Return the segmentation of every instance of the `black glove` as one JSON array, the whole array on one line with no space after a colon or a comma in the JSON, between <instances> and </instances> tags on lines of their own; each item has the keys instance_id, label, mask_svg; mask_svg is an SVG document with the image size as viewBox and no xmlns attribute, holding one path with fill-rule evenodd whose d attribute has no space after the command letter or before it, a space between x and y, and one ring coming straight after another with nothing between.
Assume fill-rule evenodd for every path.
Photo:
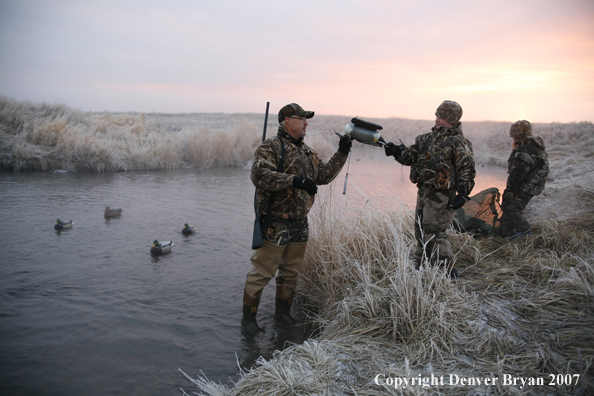
<instances>
[{"instance_id":1,"label":"black glove","mask_svg":"<svg viewBox=\"0 0 594 396\"><path fill-rule=\"evenodd\" d=\"M456 210L462 207L469 199L468 193L466 188L462 186L458 187L457 194L454 198L448 205L449 208Z\"/></svg>"},{"instance_id":2,"label":"black glove","mask_svg":"<svg viewBox=\"0 0 594 396\"><path fill-rule=\"evenodd\" d=\"M407 147L402 144L398 146L391 142L388 142L384 147L386 156L394 156L397 160L401 155L406 148Z\"/></svg>"},{"instance_id":3,"label":"black glove","mask_svg":"<svg viewBox=\"0 0 594 396\"><path fill-rule=\"evenodd\" d=\"M352 146L352 142L351 137L347 135L344 135L340 137L340 138L338 151L348 156L349 153Z\"/></svg>"},{"instance_id":4,"label":"black glove","mask_svg":"<svg viewBox=\"0 0 594 396\"><path fill-rule=\"evenodd\" d=\"M298 189L302 189L306 191L309 195L314 196L317 192L317 186L314 181L308 178L304 178L296 176L294 176L293 183L293 187Z\"/></svg>"}]
</instances>

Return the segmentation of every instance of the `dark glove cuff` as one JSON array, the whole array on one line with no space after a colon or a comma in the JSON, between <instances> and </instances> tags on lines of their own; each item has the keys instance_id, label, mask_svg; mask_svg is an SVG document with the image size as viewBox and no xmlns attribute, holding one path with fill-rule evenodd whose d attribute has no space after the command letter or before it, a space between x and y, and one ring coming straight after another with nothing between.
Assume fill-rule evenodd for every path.
<instances>
[{"instance_id":1,"label":"dark glove cuff","mask_svg":"<svg viewBox=\"0 0 594 396\"><path fill-rule=\"evenodd\" d=\"M350 137L345 135L340 138L338 151L347 156L349 155L350 150L352 146L352 141Z\"/></svg>"}]
</instances>

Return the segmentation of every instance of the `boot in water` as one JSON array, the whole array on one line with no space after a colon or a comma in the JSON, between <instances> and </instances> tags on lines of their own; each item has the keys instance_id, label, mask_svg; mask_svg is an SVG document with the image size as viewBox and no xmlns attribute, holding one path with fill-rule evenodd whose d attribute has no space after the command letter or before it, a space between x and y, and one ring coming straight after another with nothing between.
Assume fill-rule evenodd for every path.
<instances>
[{"instance_id":1,"label":"boot in water","mask_svg":"<svg viewBox=\"0 0 594 396\"><path fill-rule=\"evenodd\" d=\"M276 298L276 303L275 320L283 322L287 324L292 325L296 324L296 320L291 317L290 312L291 304L291 300Z\"/></svg>"},{"instance_id":2,"label":"boot in water","mask_svg":"<svg viewBox=\"0 0 594 396\"><path fill-rule=\"evenodd\" d=\"M259 327L256 320L257 310L258 307L251 307L244 304L243 307L243 315L241 323L242 329L251 334L255 334L259 332L263 331L263 329Z\"/></svg>"}]
</instances>

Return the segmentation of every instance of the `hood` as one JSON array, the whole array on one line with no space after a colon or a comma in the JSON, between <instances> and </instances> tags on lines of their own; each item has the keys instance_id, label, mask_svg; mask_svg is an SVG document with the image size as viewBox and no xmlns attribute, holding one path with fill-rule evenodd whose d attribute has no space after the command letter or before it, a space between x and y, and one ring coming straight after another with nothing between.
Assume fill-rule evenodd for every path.
<instances>
[{"instance_id":1,"label":"hood","mask_svg":"<svg viewBox=\"0 0 594 396\"><path fill-rule=\"evenodd\" d=\"M525 139L523 143L525 144L534 146L544 151L545 149L545 144L543 139L539 136L530 136Z\"/></svg>"}]
</instances>

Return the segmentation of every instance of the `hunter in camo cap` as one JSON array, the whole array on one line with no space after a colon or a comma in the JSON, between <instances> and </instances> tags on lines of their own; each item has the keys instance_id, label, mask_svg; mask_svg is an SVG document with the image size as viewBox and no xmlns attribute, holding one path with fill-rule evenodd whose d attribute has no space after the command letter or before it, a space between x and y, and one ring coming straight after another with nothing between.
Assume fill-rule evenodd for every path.
<instances>
[{"instance_id":1,"label":"hunter in camo cap","mask_svg":"<svg viewBox=\"0 0 594 396\"><path fill-rule=\"evenodd\" d=\"M349 136L342 136L338 143L338 149L328 162L323 162L317 153L303 141L308 124L306 120L314 116L314 111L306 111L295 102L282 107L278 114L279 127L276 135L263 141L255 152L250 177L257 190L256 201L257 220L260 224L261 244L253 244L255 251L251 258L252 268L247 274L244 290L242 319L241 323L242 331L252 334L262 331L256 320L258 309L263 291L272 278L276 276L275 320L286 325L294 325L295 321L290 314L291 306L305 253L309 235L309 227L307 216L314 203L318 185L325 185L331 183L341 170L347 160L352 143ZM254 233L258 236L256 226Z\"/></svg>"},{"instance_id":2,"label":"hunter in camo cap","mask_svg":"<svg viewBox=\"0 0 594 396\"><path fill-rule=\"evenodd\" d=\"M445 100L437 109L435 125L430 132L417 136L414 144L407 147L403 144L396 146L392 141L385 145L386 156L393 156L400 164L411 167L410 181L418 186L414 226L416 245L413 255L416 269L424 263L436 264L444 267L451 278L457 277L457 271L454 267L456 256L448 239L447 231L451 224L456 210L460 209L469 199L469 193L473 190L476 173L472 144L464 137L461 127L462 108L457 102Z\"/></svg>"},{"instance_id":3,"label":"hunter in camo cap","mask_svg":"<svg viewBox=\"0 0 594 396\"><path fill-rule=\"evenodd\" d=\"M526 120L520 120L511 125L510 131L510 137L517 139L524 139L528 137L528 136L532 136L532 127L530 122Z\"/></svg>"},{"instance_id":4,"label":"hunter in camo cap","mask_svg":"<svg viewBox=\"0 0 594 396\"><path fill-rule=\"evenodd\" d=\"M279 111L278 116L278 122L281 123L288 117L296 116L308 118L308 119L313 117L315 113L312 111L305 111L302 107L295 103L292 103L285 106Z\"/></svg>"},{"instance_id":5,"label":"hunter in camo cap","mask_svg":"<svg viewBox=\"0 0 594 396\"><path fill-rule=\"evenodd\" d=\"M530 225L523 213L525 208L533 197L539 195L543 192L549 172L548 154L546 153L544 140L539 136L533 136L531 122L524 120L519 120L510 126L510 135L513 139L512 146L512 152L508 160L508 176L506 188L503 193L501 206L502 212L500 230L500 236L512 240L532 233Z\"/></svg>"},{"instance_id":6,"label":"hunter in camo cap","mask_svg":"<svg viewBox=\"0 0 594 396\"><path fill-rule=\"evenodd\" d=\"M461 106L455 101L446 100L436 109L435 115L445 120L449 123L454 127L458 127L463 112Z\"/></svg>"}]
</instances>

